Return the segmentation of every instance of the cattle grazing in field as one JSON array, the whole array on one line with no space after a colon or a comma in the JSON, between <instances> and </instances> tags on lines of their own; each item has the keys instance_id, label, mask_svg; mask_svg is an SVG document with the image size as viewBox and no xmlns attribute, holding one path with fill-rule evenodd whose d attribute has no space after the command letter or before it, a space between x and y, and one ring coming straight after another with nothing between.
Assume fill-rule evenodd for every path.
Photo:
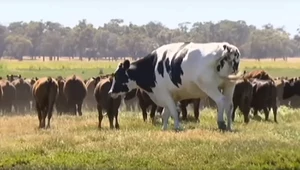
<instances>
[{"instance_id":1,"label":"cattle grazing in field","mask_svg":"<svg viewBox=\"0 0 300 170\"><path fill-rule=\"evenodd\" d=\"M56 79L56 80L58 84L59 91L57 99L55 103L57 113L59 114L57 115L62 115L64 112L64 114L68 113L69 110L67 100L63 90L65 83L66 82L64 78L60 76L59 75Z\"/></svg>"},{"instance_id":2,"label":"cattle grazing in field","mask_svg":"<svg viewBox=\"0 0 300 170\"><path fill-rule=\"evenodd\" d=\"M1 109L3 112L10 113L12 112L12 107L16 98L16 89L15 87L10 81L1 79L0 81L0 85L3 91L3 95L1 105Z\"/></svg>"},{"instance_id":3,"label":"cattle grazing in field","mask_svg":"<svg viewBox=\"0 0 300 170\"><path fill-rule=\"evenodd\" d=\"M235 118L235 112L238 107L244 115L244 122L247 123L249 122L249 113L251 108L251 104L253 95L253 86L249 80L245 78L244 78L241 80L237 81L234 92L233 99L233 105L232 118L233 122Z\"/></svg>"},{"instance_id":4,"label":"cattle grazing in field","mask_svg":"<svg viewBox=\"0 0 300 170\"><path fill-rule=\"evenodd\" d=\"M108 93L111 87L112 83L111 77L105 78L100 78L96 79L96 86L94 92L94 96L97 102L98 117L99 125L98 123L98 128L101 129L101 125L103 117L103 111L106 111L109 119L110 128L112 129L114 128L119 129L118 117L118 113L119 107L121 103L121 98L120 96L116 98L112 98ZM115 118L115 127L113 123L113 122Z\"/></svg>"},{"instance_id":5,"label":"cattle grazing in field","mask_svg":"<svg viewBox=\"0 0 300 170\"><path fill-rule=\"evenodd\" d=\"M236 80L240 78L242 74L237 74L240 61L240 54L239 49L235 46L226 42L199 43L185 42L179 43L173 43L164 45L156 49L146 56L131 63L128 59L120 63L113 76L113 84L109 93L114 98L124 94L135 88L140 88L146 92L154 103L164 108L162 115L163 117L163 130L167 130L168 120L170 115L173 117L175 130L182 129L179 122L176 106L177 101L194 98L202 98L209 96L216 103L218 110L217 120L218 128L222 130L232 130L232 121L231 116L232 108L232 98ZM224 109L228 118L226 127L223 114ZM223 90L223 94L219 91L219 87Z\"/></svg>"},{"instance_id":6,"label":"cattle grazing in field","mask_svg":"<svg viewBox=\"0 0 300 170\"><path fill-rule=\"evenodd\" d=\"M269 118L269 111L272 109L274 117L274 120L277 124L277 92L275 84L273 80L263 80L255 79L251 81L251 82L253 86L253 96L251 106L254 110L254 116L257 116L258 111L259 111L263 110L265 114L265 120L268 120Z\"/></svg>"},{"instance_id":7,"label":"cattle grazing in field","mask_svg":"<svg viewBox=\"0 0 300 170\"><path fill-rule=\"evenodd\" d=\"M50 121L52 116L53 108L57 98L58 92L58 85L55 79L51 77L45 77L38 79L33 86L33 94L36 104L36 109L38 114L39 124L39 128L50 128ZM48 118L48 122L46 127L46 118Z\"/></svg>"},{"instance_id":8,"label":"cattle grazing in field","mask_svg":"<svg viewBox=\"0 0 300 170\"><path fill-rule=\"evenodd\" d=\"M82 106L85 96L86 98L87 91L86 87L82 79L74 74L66 79L63 90L66 98L67 100L69 111L75 115L77 115L77 111L80 117L81 115L82 117Z\"/></svg>"}]
</instances>

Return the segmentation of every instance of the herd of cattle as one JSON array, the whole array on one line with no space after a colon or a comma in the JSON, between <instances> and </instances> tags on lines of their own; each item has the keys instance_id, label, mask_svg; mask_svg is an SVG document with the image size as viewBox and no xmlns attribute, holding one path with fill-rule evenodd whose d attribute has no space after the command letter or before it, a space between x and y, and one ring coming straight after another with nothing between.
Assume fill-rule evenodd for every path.
<instances>
[{"instance_id":1,"label":"herd of cattle","mask_svg":"<svg viewBox=\"0 0 300 170\"><path fill-rule=\"evenodd\" d=\"M156 105L145 92L139 89L132 90L122 97L113 98L108 94L112 84L112 76L110 75L92 77L88 79L84 80L75 75L65 78L60 76L56 78L48 77L36 78L24 78L20 75L7 75L7 79L1 78L0 85L0 108L3 114L12 112L23 113L36 109L38 113L39 125L40 128L50 127L50 121L54 107L59 115L66 114L77 115L82 115L82 108L83 106L90 110L98 109L99 123L98 127L100 128L104 110L109 118L110 128L119 128L118 117L119 108L123 100L127 110L131 110L133 105L139 105L141 112L142 110L143 120L146 121L148 108L151 107L150 112L150 116L153 123L156 112L162 113L163 108ZM232 120L234 121L236 108L239 108L243 114L245 123L248 123L250 119L250 110L253 109L253 116L257 116L259 111L264 111L266 121L269 117L269 113L271 109L274 115L274 121L277 122L277 109L279 105L285 105L289 107L299 107L300 83L300 78L295 78L279 77L272 79L270 75L263 70L255 70L244 74L243 79L237 80L233 97L233 107ZM187 120L187 110L186 108L188 104L193 104L194 108L194 119L199 120L199 106L216 108L214 101L208 97L204 99L190 99L179 101L178 106L182 114L182 120ZM46 127L46 117L48 122Z\"/></svg>"}]
</instances>

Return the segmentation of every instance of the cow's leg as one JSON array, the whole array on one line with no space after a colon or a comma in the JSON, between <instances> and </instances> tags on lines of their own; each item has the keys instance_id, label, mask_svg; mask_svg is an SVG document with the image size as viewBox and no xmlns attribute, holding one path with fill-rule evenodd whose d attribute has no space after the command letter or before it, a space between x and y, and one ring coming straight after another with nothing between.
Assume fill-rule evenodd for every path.
<instances>
[{"instance_id":1,"label":"cow's leg","mask_svg":"<svg viewBox=\"0 0 300 170\"><path fill-rule=\"evenodd\" d=\"M36 109L38 113L39 124L39 128L42 128L42 111L39 106L38 104L34 105L36 106Z\"/></svg>"},{"instance_id":2,"label":"cow's leg","mask_svg":"<svg viewBox=\"0 0 300 170\"><path fill-rule=\"evenodd\" d=\"M78 112L79 116L82 116L82 109L83 101L79 101L81 102L78 102L77 107L78 105Z\"/></svg>"},{"instance_id":3,"label":"cow's leg","mask_svg":"<svg viewBox=\"0 0 300 170\"><path fill-rule=\"evenodd\" d=\"M263 109L265 116L265 121L268 121L269 119L269 109L266 107L263 108Z\"/></svg>"},{"instance_id":4,"label":"cow's leg","mask_svg":"<svg viewBox=\"0 0 300 170\"><path fill-rule=\"evenodd\" d=\"M227 117L227 130L232 131L232 119L233 103L233 95L235 87L235 84L230 82L227 84L226 84L223 90L223 94L224 94L226 100L225 101L225 110Z\"/></svg>"},{"instance_id":5,"label":"cow's leg","mask_svg":"<svg viewBox=\"0 0 300 170\"><path fill-rule=\"evenodd\" d=\"M102 109L101 105L99 103L97 104L98 116L98 128L101 129L101 123L103 118Z\"/></svg>"},{"instance_id":6,"label":"cow's leg","mask_svg":"<svg viewBox=\"0 0 300 170\"><path fill-rule=\"evenodd\" d=\"M224 114L223 116L224 110L224 105L227 99L219 90L217 86L214 83L202 84L196 82L196 83L200 89L216 103L217 107L218 114L217 119L218 128L221 130L226 130L226 125L224 119ZM230 120L231 122L231 119Z\"/></svg>"},{"instance_id":7,"label":"cow's leg","mask_svg":"<svg viewBox=\"0 0 300 170\"><path fill-rule=\"evenodd\" d=\"M147 107L149 107L145 105L145 103L140 100L139 103L139 105L142 111L142 114L144 122L147 120Z\"/></svg>"},{"instance_id":8,"label":"cow's leg","mask_svg":"<svg viewBox=\"0 0 300 170\"><path fill-rule=\"evenodd\" d=\"M233 123L235 119L235 112L237 108L237 105L233 105L232 115L232 119Z\"/></svg>"},{"instance_id":9,"label":"cow's leg","mask_svg":"<svg viewBox=\"0 0 300 170\"><path fill-rule=\"evenodd\" d=\"M53 112L54 102L50 102L48 106L47 113L48 123L47 124L47 128L50 128L50 123L52 116Z\"/></svg>"},{"instance_id":10,"label":"cow's leg","mask_svg":"<svg viewBox=\"0 0 300 170\"><path fill-rule=\"evenodd\" d=\"M199 113L200 99L196 99L193 101L194 111L194 116L197 122L201 121L199 119Z\"/></svg>"},{"instance_id":11,"label":"cow's leg","mask_svg":"<svg viewBox=\"0 0 300 170\"><path fill-rule=\"evenodd\" d=\"M169 112L167 108L165 106L162 112L162 117L163 127L162 128L163 130L167 130L168 121L169 117Z\"/></svg>"},{"instance_id":12,"label":"cow's leg","mask_svg":"<svg viewBox=\"0 0 300 170\"><path fill-rule=\"evenodd\" d=\"M47 113L47 109L43 109L42 112L42 126L41 124L42 127L40 128L45 128L46 126L46 121Z\"/></svg>"},{"instance_id":13,"label":"cow's leg","mask_svg":"<svg viewBox=\"0 0 300 170\"><path fill-rule=\"evenodd\" d=\"M107 114L109 121L110 129L113 129L114 128L113 124L113 120L115 116L114 108L115 106L114 105L114 101L110 100L107 110Z\"/></svg>"},{"instance_id":14,"label":"cow's leg","mask_svg":"<svg viewBox=\"0 0 300 170\"><path fill-rule=\"evenodd\" d=\"M114 109L114 111L115 115L114 113L115 123L115 128L117 129L121 128L119 127L118 118L119 109L118 108Z\"/></svg>"},{"instance_id":15,"label":"cow's leg","mask_svg":"<svg viewBox=\"0 0 300 170\"><path fill-rule=\"evenodd\" d=\"M173 99L170 95L166 94L167 95L163 95L164 97L163 101L165 101L165 104L166 106L164 110L165 113L163 113L163 117L164 121L163 119L164 124L163 129L166 130L169 117L172 116L174 120L174 127L176 131L177 131L181 130L180 123L179 121L177 108L175 103ZM167 109L167 113L166 111Z\"/></svg>"},{"instance_id":16,"label":"cow's leg","mask_svg":"<svg viewBox=\"0 0 300 170\"><path fill-rule=\"evenodd\" d=\"M151 109L150 116L152 123L153 125L155 122L155 114L157 109L157 105L153 104Z\"/></svg>"},{"instance_id":17,"label":"cow's leg","mask_svg":"<svg viewBox=\"0 0 300 170\"><path fill-rule=\"evenodd\" d=\"M277 108L278 110L277 105L274 105L272 108L273 113L274 117L274 122L278 123L277 120Z\"/></svg>"},{"instance_id":18,"label":"cow's leg","mask_svg":"<svg viewBox=\"0 0 300 170\"><path fill-rule=\"evenodd\" d=\"M187 119L187 109L186 108L188 104L186 101L187 100L184 100L179 103L180 104L180 108L182 113L182 120L186 121ZM181 114L178 114L178 118L180 115Z\"/></svg>"}]
</instances>

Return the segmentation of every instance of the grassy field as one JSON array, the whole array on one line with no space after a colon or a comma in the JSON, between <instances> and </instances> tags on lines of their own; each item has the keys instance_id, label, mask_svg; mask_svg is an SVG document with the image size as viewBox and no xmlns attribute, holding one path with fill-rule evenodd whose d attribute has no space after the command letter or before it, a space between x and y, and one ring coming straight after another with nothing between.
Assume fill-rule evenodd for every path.
<instances>
[{"instance_id":1,"label":"grassy field","mask_svg":"<svg viewBox=\"0 0 300 170\"><path fill-rule=\"evenodd\" d=\"M120 130L109 130L107 117L104 118L102 131L97 128L97 112L84 112L83 117L59 116L54 113L51 129L43 130L37 129L38 121L36 114L32 113L24 116L0 116L0 169L124 169L210 169L215 170L240 169L300 169L300 116L299 111L280 106L278 124L273 123L273 116L270 122L252 120L248 125L243 124L240 115L234 125L235 132L222 133L217 130L216 117L216 110L204 109L201 113L201 123L189 122L184 122L185 131L178 133L172 132L173 125L172 120L168 132L161 131L161 121L157 119L157 125L153 125L149 122L143 122L141 113L120 112ZM107 73L113 71L118 63L98 62L63 61L59 62L1 61L0 68L0 75L13 74L21 74L27 77L52 75L53 76L61 75L66 76L74 73L85 77L89 77L98 74L101 67ZM295 60L286 62L280 61L264 61L258 62L245 59L242 63L242 69L248 70L262 68L268 71L273 76L299 76L300 60Z\"/></svg>"}]
</instances>

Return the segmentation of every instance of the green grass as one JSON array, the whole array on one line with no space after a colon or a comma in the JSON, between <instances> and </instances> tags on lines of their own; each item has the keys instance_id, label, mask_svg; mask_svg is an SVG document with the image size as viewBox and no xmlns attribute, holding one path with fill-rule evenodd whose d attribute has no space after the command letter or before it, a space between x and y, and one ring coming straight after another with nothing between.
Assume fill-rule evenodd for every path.
<instances>
[{"instance_id":1,"label":"green grass","mask_svg":"<svg viewBox=\"0 0 300 170\"><path fill-rule=\"evenodd\" d=\"M107 117L105 117L102 131L97 128L97 112L85 113L83 117L59 116L54 112L51 129L43 130L37 129L38 121L36 113L23 116L0 116L0 169L135 169L210 169L214 170L239 169L300 169L300 111L281 107L279 111L279 123L251 121L248 125L243 124L240 116L234 124L235 131L223 133L216 130L216 110L205 109L201 114L201 123L190 122L184 123L185 131L178 133L174 133L172 121L168 131L161 131L161 120L154 126L149 122L143 123L141 113L120 112L120 130L109 130ZM12 62L1 59L0 68L0 75L13 74L21 74L25 77L59 76L57 75L67 76L74 74L87 78L98 74L101 68L106 74L114 71L118 62L95 61L87 62L74 61L46 62L34 61ZM243 60L241 64L241 69L251 70L256 69L264 69L273 76L299 76L300 68L300 61L283 62Z\"/></svg>"},{"instance_id":2,"label":"green grass","mask_svg":"<svg viewBox=\"0 0 300 170\"><path fill-rule=\"evenodd\" d=\"M120 112L120 130L109 130L107 117L105 117L102 131L97 129L97 113L84 113L84 117L54 116L51 129L37 130L38 121L36 115L32 115L9 117L3 116L0 120L0 169L9 169L13 167L17 169L215 169L300 169L300 119L299 110L280 108L279 125L272 122L260 122L252 120L248 125L242 124L242 118L238 117L237 121L234 125L235 132L229 132L223 133L216 130L216 111L207 109L202 110L201 123L184 123L185 131L176 134L172 129L172 120L168 132L161 131L161 121L155 126L148 122L143 122L140 113Z\"/></svg>"}]
</instances>

